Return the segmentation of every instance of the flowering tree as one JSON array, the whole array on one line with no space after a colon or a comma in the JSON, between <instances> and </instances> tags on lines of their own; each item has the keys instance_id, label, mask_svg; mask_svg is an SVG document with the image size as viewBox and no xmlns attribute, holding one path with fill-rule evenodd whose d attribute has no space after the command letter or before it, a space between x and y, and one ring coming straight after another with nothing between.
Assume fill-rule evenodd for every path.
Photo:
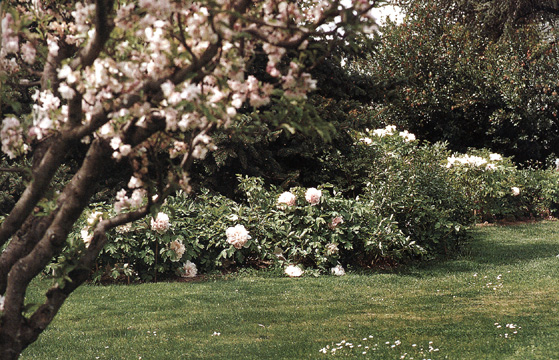
<instances>
[{"instance_id":1,"label":"flowering tree","mask_svg":"<svg viewBox=\"0 0 559 360\"><path fill-rule=\"evenodd\" d=\"M0 76L4 87L0 89L0 100L9 101L9 88L34 90L32 107L2 106L15 114L4 114L1 129L2 151L11 158L32 155L31 179L21 197L0 227L0 296L2 309L0 328L0 359L15 359L46 328L70 293L86 280L98 254L107 241L106 231L156 212L166 197L177 186L189 190L189 166L214 148L210 134L213 130L230 125L244 108L265 106L275 98L285 98L295 104L301 103L316 84L302 64L314 55L308 44L319 38L331 41L351 41L353 33L374 25L369 13L376 1L358 0L343 6L339 1L221 0L216 1L144 0L100 0L80 2L44 1L4 1L1 6L1 31ZM126 188L117 193L115 204L116 217L98 213L88 219L88 242L77 245L66 271L55 285L46 292L46 301L31 314L24 313L26 290L29 284L63 248L73 225L98 189L97 185L115 164L130 167L134 174ZM60 192L48 192L56 171L64 162L70 149L77 144L84 144L88 150L77 171ZM257 53L267 57L266 78L260 79L247 73L246 69Z\"/></svg>"}]
</instances>

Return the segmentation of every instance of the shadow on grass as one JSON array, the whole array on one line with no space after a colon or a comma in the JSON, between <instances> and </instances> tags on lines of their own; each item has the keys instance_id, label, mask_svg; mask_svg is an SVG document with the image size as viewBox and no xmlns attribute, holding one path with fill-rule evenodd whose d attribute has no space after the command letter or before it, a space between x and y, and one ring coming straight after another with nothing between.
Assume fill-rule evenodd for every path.
<instances>
[{"instance_id":1,"label":"shadow on grass","mask_svg":"<svg viewBox=\"0 0 559 360\"><path fill-rule=\"evenodd\" d=\"M475 232L474 239L467 245L469 254L467 255L471 260L481 264L501 265L514 264L522 262L527 262L539 259L555 257L559 252L559 224L555 223L538 223L538 224L507 226L497 226L488 230Z\"/></svg>"},{"instance_id":2,"label":"shadow on grass","mask_svg":"<svg viewBox=\"0 0 559 360\"><path fill-rule=\"evenodd\" d=\"M475 272L481 267L487 267L513 265L517 265L537 260L553 258L559 254L559 222L544 222L534 224L499 226L494 226L481 229L473 229L472 238L464 244L459 254L453 257L434 260L409 266L404 266L393 269L385 273L395 273L406 276L423 277L430 275L445 273Z\"/></svg>"}]
</instances>

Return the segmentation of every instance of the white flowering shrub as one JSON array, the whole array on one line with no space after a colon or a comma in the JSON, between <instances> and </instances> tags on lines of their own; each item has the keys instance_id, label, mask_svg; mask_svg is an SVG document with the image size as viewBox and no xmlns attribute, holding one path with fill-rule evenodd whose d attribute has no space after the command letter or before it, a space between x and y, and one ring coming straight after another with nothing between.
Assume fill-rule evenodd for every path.
<instances>
[{"instance_id":1,"label":"white flowering shrub","mask_svg":"<svg viewBox=\"0 0 559 360\"><path fill-rule=\"evenodd\" d=\"M440 164L449 155L444 144L424 144L417 140L414 135L404 130L399 130L394 126L386 126L385 128L355 133L354 163L360 164L361 177L356 178L354 182L362 185L360 198L379 207L382 216L395 222L398 229L413 241L428 251L429 257L452 251L466 235L466 228L472 221L470 201L464 192L458 185L447 169Z\"/></svg>"},{"instance_id":2,"label":"white flowering shrub","mask_svg":"<svg viewBox=\"0 0 559 360\"><path fill-rule=\"evenodd\" d=\"M547 170L531 168L519 169L510 159L484 149L482 150L473 150L466 154L454 154L446 159L443 163L450 171L455 180L473 203L472 208L478 221L511 220L530 218L542 218L555 214L559 200L559 175L553 163Z\"/></svg>"},{"instance_id":3,"label":"white flowering shrub","mask_svg":"<svg viewBox=\"0 0 559 360\"><path fill-rule=\"evenodd\" d=\"M125 227L119 227L109 234L109 240L98 258L94 279L98 281L108 278L125 281L151 281L177 275L183 276L249 267L261 267L297 265L307 273L315 274L319 273L340 275L345 267L368 267L380 263L396 263L422 254L424 250L402 233L393 219L383 217L380 210L374 203L353 199L345 199L340 193L332 194L333 189L325 185L310 192L316 195L320 192L320 202L306 200L307 188L291 188L288 197L277 188L265 189L262 179L254 178L240 178L240 186L246 194L245 202L236 202L221 195L211 194L206 190L193 197L181 192L169 198L159 211L159 220L168 221L165 232L161 232L159 227L152 226L153 219L139 221ZM70 251L83 251L87 244L78 229L87 225L87 217L77 224L77 229L69 238L68 254L64 259L70 258ZM97 204L90 214L109 214L115 210L107 205ZM51 264L51 271L62 272L65 262Z\"/></svg>"},{"instance_id":4,"label":"white flowering shrub","mask_svg":"<svg viewBox=\"0 0 559 360\"><path fill-rule=\"evenodd\" d=\"M152 280L169 275L184 275L186 262L189 275L250 267L299 265L308 273L340 273L345 266L373 266L380 263L394 264L407 258L452 251L467 234L466 229L475 219L487 220L551 215L557 208L559 173L554 167L547 170L516 169L510 160L487 150L451 155L443 144L421 144L410 133L389 127L356 135L355 151L366 164L365 188L358 198L350 198L328 185L307 188L295 187L288 189L266 187L262 179L239 177L239 187L246 199L240 202L203 190L196 195L187 195L180 191L167 199L165 203L152 217L114 230L98 261L96 279L111 276L116 279ZM86 248L91 238L92 219L105 217L119 209L99 204L85 215L70 240ZM133 177L127 187L134 189L140 184ZM64 273L53 264L52 271Z\"/></svg>"}]
</instances>

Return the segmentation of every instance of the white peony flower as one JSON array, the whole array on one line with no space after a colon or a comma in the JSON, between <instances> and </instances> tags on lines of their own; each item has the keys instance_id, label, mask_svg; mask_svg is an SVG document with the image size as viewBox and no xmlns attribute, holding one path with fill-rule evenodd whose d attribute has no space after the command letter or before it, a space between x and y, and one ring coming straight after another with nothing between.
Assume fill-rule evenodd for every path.
<instances>
[{"instance_id":1,"label":"white peony flower","mask_svg":"<svg viewBox=\"0 0 559 360\"><path fill-rule=\"evenodd\" d=\"M169 219L168 215L164 213L160 212L159 212L156 218L156 219L151 218L151 229L161 234L167 231L170 226Z\"/></svg>"},{"instance_id":2,"label":"white peony flower","mask_svg":"<svg viewBox=\"0 0 559 360\"><path fill-rule=\"evenodd\" d=\"M342 276L345 275L345 271L342 265L338 265L335 267L331 268L331 271L332 275L338 276Z\"/></svg>"},{"instance_id":3,"label":"white peony flower","mask_svg":"<svg viewBox=\"0 0 559 360\"><path fill-rule=\"evenodd\" d=\"M308 188L305 194L305 197L306 201L312 205L316 205L320 202L321 194L321 190L319 190L315 188Z\"/></svg>"},{"instance_id":4,"label":"white peony flower","mask_svg":"<svg viewBox=\"0 0 559 360\"><path fill-rule=\"evenodd\" d=\"M289 206L294 206L296 202L296 196L290 192L283 192L279 197L277 201L277 204L286 204Z\"/></svg>"},{"instance_id":5,"label":"white peony flower","mask_svg":"<svg viewBox=\"0 0 559 360\"><path fill-rule=\"evenodd\" d=\"M238 223L235 227L230 227L226 230L227 242L232 245L237 249L241 249L251 237L245 227Z\"/></svg>"},{"instance_id":6,"label":"white peony flower","mask_svg":"<svg viewBox=\"0 0 559 360\"><path fill-rule=\"evenodd\" d=\"M285 272L285 274L291 277L299 277L303 275L304 271L298 266L292 265L288 265L290 266L287 266L284 272Z\"/></svg>"},{"instance_id":7,"label":"white peony flower","mask_svg":"<svg viewBox=\"0 0 559 360\"><path fill-rule=\"evenodd\" d=\"M182 242L182 241L177 239L177 240L174 241L170 243L170 249L175 252L176 256L175 260L172 259L172 261L179 261L182 257L185 251L185 247Z\"/></svg>"},{"instance_id":8,"label":"white peony flower","mask_svg":"<svg viewBox=\"0 0 559 360\"><path fill-rule=\"evenodd\" d=\"M195 264L188 260L183 266L184 274L182 274L182 277L195 277L197 274L197 268Z\"/></svg>"},{"instance_id":9,"label":"white peony flower","mask_svg":"<svg viewBox=\"0 0 559 360\"><path fill-rule=\"evenodd\" d=\"M511 187L511 189L513 196L517 196L520 195L520 189L517 187Z\"/></svg>"},{"instance_id":10,"label":"white peony flower","mask_svg":"<svg viewBox=\"0 0 559 360\"><path fill-rule=\"evenodd\" d=\"M327 254L336 254L339 250L338 245L334 243L331 243L326 246Z\"/></svg>"}]
</instances>

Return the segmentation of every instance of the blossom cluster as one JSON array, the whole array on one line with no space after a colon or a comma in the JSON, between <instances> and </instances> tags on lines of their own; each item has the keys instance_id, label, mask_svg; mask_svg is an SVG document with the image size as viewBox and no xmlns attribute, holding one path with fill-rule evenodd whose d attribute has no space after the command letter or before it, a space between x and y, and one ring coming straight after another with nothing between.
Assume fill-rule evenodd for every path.
<instances>
[{"instance_id":1,"label":"blossom cluster","mask_svg":"<svg viewBox=\"0 0 559 360\"><path fill-rule=\"evenodd\" d=\"M322 195L322 191L315 188L308 188L305 193L305 199L309 204L313 206L319 204ZM277 198L277 205L283 205L294 206L296 203L296 199L297 199L296 195L290 192L284 192Z\"/></svg>"},{"instance_id":2,"label":"blossom cluster","mask_svg":"<svg viewBox=\"0 0 559 360\"><path fill-rule=\"evenodd\" d=\"M28 145L24 143L22 132L19 121L13 117L8 117L3 120L2 125L0 132L0 137L2 145L1 150L6 154L12 159L26 153L28 149Z\"/></svg>"},{"instance_id":3,"label":"blossom cluster","mask_svg":"<svg viewBox=\"0 0 559 360\"><path fill-rule=\"evenodd\" d=\"M489 161L484 158L479 156L471 155L466 154L461 156L452 156L447 158L447 162L446 167L450 168L457 165L468 166L479 168L483 167L485 165L484 169L489 170L496 170L496 165L495 163L500 161L504 158L499 154L493 153L489 155Z\"/></svg>"},{"instance_id":4,"label":"blossom cluster","mask_svg":"<svg viewBox=\"0 0 559 360\"><path fill-rule=\"evenodd\" d=\"M89 215L86 221L86 225L80 232L82 239L84 242L86 247L90 247L89 246L93 238L92 228L101 220L103 219L103 213L99 211L95 211L90 214Z\"/></svg>"},{"instance_id":5,"label":"blossom cluster","mask_svg":"<svg viewBox=\"0 0 559 360\"><path fill-rule=\"evenodd\" d=\"M19 67L16 62L16 58L7 59L8 55L20 53L22 60L31 66L35 61L37 51L31 42L27 41L20 46L19 36L16 31L13 30L16 23L11 13L7 12L3 17L1 21L0 56L0 70L3 70L7 72L13 72L17 71Z\"/></svg>"},{"instance_id":6,"label":"blossom cluster","mask_svg":"<svg viewBox=\"0 0 559 360\"><path fill-rule=\"evenodd\" d=\"M380 138L390 136L396 135L396 125L388 125L384 128L376 129L372 131L372 135ZM406 130L405 130L398 133L398 136L402 138L406 142L416 141L416 136ZM359 142L369 145L374 141L369 137L364 137L359 139ZM369 130L366 131L369 132Z\"/></svg>"}]
</instances>

